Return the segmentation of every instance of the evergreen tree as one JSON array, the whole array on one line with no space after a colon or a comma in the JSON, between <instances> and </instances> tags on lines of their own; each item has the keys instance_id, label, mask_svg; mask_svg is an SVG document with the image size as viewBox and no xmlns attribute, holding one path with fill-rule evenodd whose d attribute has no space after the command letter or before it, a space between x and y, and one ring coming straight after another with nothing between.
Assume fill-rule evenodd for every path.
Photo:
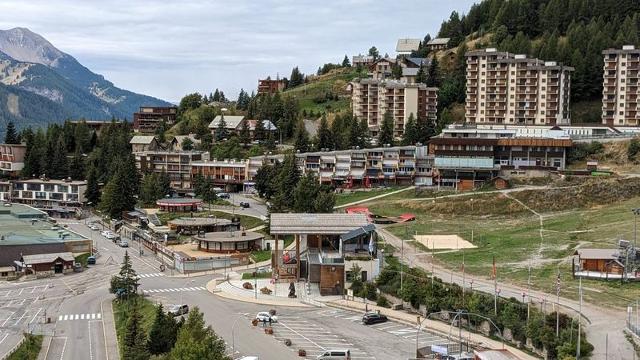
<instances>
[{"instance_id":1,"label":"evergreen tree","mask_svg":"<svg viewBox=\"0 0 640 360\"><path fill-rule=\"evenodd\" d=\"M36 133L26 137L26 151L24 165L20 175L24 178L31 178L40 176L46 169L41 167L41 163L42 159L45 155L43 146L46 140L41 129L39 129Z\"/></svg>"},{"instance_id":2,"label":"evergreen tree","mask_svg":"<svg viewBox=\"0 0 640 360\"><path fill-rule=\"evenodd\" d=\"M185 111L199 108L203 103L203 98L201 94L197 93L193 93L185 96L181 99L178 109L179 114L183 114Z\"/></svg>"},{"instance_id":3,"label":"evergreen tree","mask_svg":"<svg viewBox=\"0 0 640 360\"><path fill-rule=\"evenodd\" d=\"M316 197L313 202L314 212L319 213L333 213L336 200L336 196L334 192L329 189L323 191L319 191Z\"/></svg>"},{"instance_id":4,"label":"evergreen tree","mask_svg":"<svg viewBox=\"0 0 640 360\"><path fill-rule=\"evenodd\" d=\"M142 317L139 311L139 306L135 301L128 316L122 344L122 359L127 360L146 360L150 358L149 352L147 351L146 344L146 335L144 330L142 327Z\"/></svg>"},{"instance_id":5,"label":"evergreen tree","mask_svg":"<svg viewBox=\"0 0 640 360\"><path fill-rule=\"evenodd\" d=\"M402 76L402 68L398 62L397 62L392 65L392 77L395 79L400 79Z\"/></svg>"},{"instance_id":6,"label":"evergreen tree","mask_svg":"<svg viewBox=\"0 0 640 360\"><path fill-rule=\"evenodd\" d=\"M126 250L119 273L113 276L112 276L110 284L110 293L119 293L119 295L128 299L132 296L135 296L139 285L139 278L135 270L132 266L131 260Z\"/></svg>"},{"instance_id":7,"label":"evergreen tree","mask_svg":"<svg viewBox=\"0 0 640 360\"><path fill-rule=\"evenodd\" d=\"M320 149L332 149L334 144L333 143L332 135L329 126L326 116L327 115L323 115L321 119L319 127L317 137L318 135L318 142L317 147Z\"/></svg>"},{"instance_id":8,"label":"evergreen tree","mask_svg":"<svg viewBox=\"0 0 640 360\"><path fill-rule=\"evenodd\" d=\"M154 321L149 332L149 336L147 342L147 348L150 354L157 355L168 353L173 347L176 341L179 326L175 319L164 311L162 304L159 304L156 308L156 312Z\"/></svg>"},{"instance_id":9,"label":"evergreen tree","mask_svg":"<svg viewBox=\"0 0 640 360\"><path fill-rule=\"evenodd\" d=\"M243 120L241 125L241 129L239 135L239 141L245 146L251 142L250 131L249 124L247 120ZM256 120L256 122L260 122L260 120Z\"/></svg>"},{"instance_id":10,"label":"evergreen tree","mask_svg":"<svg viewBox=\"0 0 640 360\"><path fill-rule=\"evenodd\" d=\"M277 191L272 205L277 209L282 210L291 208L293 203L293 192L300 178L300 171L296 163L295 155L291 154L287 154L284 159L281 166L278 170L278 175L276 181Z\"/></svg>"},{"instance_id":11,"label":"evergreen tree","mask_svg":"<svg viewBox=\"0 0 640 360\"><path fill-rule=\"evenodd\" d=\"M347 55L345 55L342 62L341 66L344 67L351 67L351 64L349 59Z\"/></svg>"},{"instance_id":12,"label":"evergreen tree","mask_svg":"<svg viewBox=\"0 0 640 360\"><path fill-rule=\"evenodd\" d=\"M13 121L9 121L7 125L6 130L5 141L4 139L5 144L19 144L20 142L19 135L18 135L14 124Z\"/></svg>"},{"instance_id":13,"label":"evergreen tree","mask_svg":"<svg viewBox=\"0 0 640 360\"><path fill-rule=\"evenodd\" d=\"M267 164L263 165L258 169L254 178L255 188L259 196L268 200L276 194L277 190L275 186L275 180L278 176L278 170L279 168L278 163L275 165L269 165Z\"/></svg>"},{"instance_id":14,"label":"evergreen tree","mask_svg":"<svg viewBox=\"0 0 640 360\"><path fill-rule=\"evenodd\" d=\"M113 175L105 186L101 199L100 206L103 212L113 218L121 218L123 212L132 210L136 202L134 195L138 195L138 176L135 167L135 162L131 171L130 160L123 160L116 164L116 169Z\"/></svg>"},{"instance_id":15,"label":"evergreen tree","mask_svg":"<svg viewBox=\"0 0 640 360\"><path fill-rule=\"evenodd\" d=\"M214 184L212 179L203 177L202 175L198 174L194 180L194 190L195 194L211 207L211 204L218 199L216 192L214 190Z\"/></svg>"},{"instance_id":16,"label":"evergreen tree","mask_svg":"<svg viewBox=\"0 0 640 360\"><path fill-rule=\"evenodd\" d=\"M372 46L368 51L368 55L373 57L374 61L379 59L380 57L378 49L374 46Z\"/></svg>"},{"instance_id":17,"label":"evergreen tree","mask_svg":"<svg viewBox=\"0 0 640 360\"><path fill-rule=\"evenodd\" d=\"M216 88L213 94L211 101L213 102L217 102L221 101L221 98L219 90Z\"/></svg>"},{"instance_id":18,"label":"evergreen tree","mask_svg":"<svg viewBox=\"0 0 640 360\"><path fill-rule=\"evenodd\" d=\"M302 120L299 120L296 126L296 129L294 135L294 148L301 152L307 152L309 149L309 136Z\"/></svg>"},{"instance_id":19,"label":"evergreen tree","mask_svg":"<svg viewBox=\"0 0 640 360\"><path fill-rule=\"evenodd\" d=\"M387 144L393 147L394 141L394 119L390 111L385 112L378 136L378 146L383 146Z\"/></svg>"},{"instance_id":20,"label":"evergreen tree","mask_svg":"<svg viewBox=\"0 0 640 360\"><path fill-rule=\"evenodd\" d=\"M181 148L185 151L192 151L194 148L194 144L193 139L192 141L190 137L185 137L181 142Z\"/></svg>"},{"instance_id":21,"label":"evergreen tree","mask_svg":"<svg viewBox=\"0 0 640 360\"><path fill-rule=\"evenodd\" d=\"M69 176L74 180L85 180L85 168L84 157L80 151L80 147L77 147L71 160L69 167Z\"/></svg>"},{"instance_id":22,"label":"evergreen tree","mask_svg":"<svg viewBox=\"0 0 640 360\"><path fill-rule=\"evenodd\" d=\"M359 144L356 146L360 146L361 148L365 148L370 146L372 141L371 136L369 129L367 119L363 117L360 121L358 129L359 129Z\"/></svg>"},{"instance_id":23,"label":"evergreen tree","mask_svg":"<svg viewBox=\"0 0 640 360\"><path fill-rule=\"evenodd\" d=\"M288 82L288 88L291 88L304 84L304 75L300 72L298 67L297 66L292 69L291 75Z\"/></svg>"},{"instance_id":24,"label":"evergreen tree","mask_svg":"<svg viewBox=\"0 0 640 360\"><path fill-rule=\"evenodd\" d=\"M84 194L87 202L94 206L98 205L100 200L99 179L99 175L95 166L91 164L88 169L86 181L87 181L87 187Z\"/></svg>"},{"instance_id":25,"label":"evergreen tree","mask_svg":"<svg viewBox=\"0 0 640 360\"><path fill-rule=\"evenodd\" d=\"M402 145L414 145L417 141L418 130L416 122L413 113L410 113L409 117L405 125L402 140Z\"/></svg>"},{"instance_id":26,"label":"evergreen tree","mask_svg":"<svg viewBox=\"0 0 640 360\"><path fill-rule=\"evenodd\" d=\"M426 77L426 82L427 86L432 87L438 87L440 86L440 82L438 78L438 62L436 57L434 57L431 61L429 65L428 70Z\"/></svg>"},{"instance_id":27,"label":"evergreen tree","mask_svg":"<svg viewBox=\"0 0 640 360\"><path fill-rule=\"evenodd\" d=\"M427 73L426 73L424 65L421 65L418 70L417 74L416 75L416 83L421 83L426 84L427 82Z\"/></svg>"},{"instance_id":28,"label":"evergreen tree","mask_svg":"<svg viewBox=\"0 0 640 360\"><path fill-rule=\"evenodd\" d=\"M256 123L254 130L254 140L262 141L266 139L267 137L266 131L264 127L264 123L263 120L257 120Z\"/></svg>"},{"instance_id":29,"label":"evergreen tree","mask_svg":"<svg viewBox=\"0 0 640 360\"><path fill-rule=\"evenodd\" d=\"M220 120L216 128L215 134L215 138L217 142L222 141L222 140L227 138L228 136L226 126L226 122L224 118L224 114L220 114Z\"/></svg>"},{"instance_id":30,"label":"evergreen tree","mask_svg":"<svg viewBox=\"0 0 640 360\"><path fill-rule=\"evenodd\" d=\"M69 173L67 150L66 144L63 137L58 138L51 158L52 160L49 167L48 176L54 179L63 179L67 177ZM52 138L49 143L53 143Z\"/></svg>"},{"instance_id":31,"label":"evergreen tree","mask_svg":"<svg viewBox=\"0 0 640 360\"><path fill-rule=\"evenodd\" d=\"M175 345L169 354L169 359L184 360L231 360L231 357L226 355L226 349L224 341L216 335L210 326L206 326L203 316L198 307L194 307L189 313L187 320L180 328Z\"/></svg>"},{"instance_id":32,"label":"evergreen tree","mask_svg":"<svg viewBox=\"0 0 640 360\"><path fill-rule=\"evenodd\" d=\"M293 199L292 210L299 213L310 213L315 212L314 203L314 199L317 197L320 190L320 185L315 173L309 172L299 180L293 192Z\"/></svg>"}]
</instances>

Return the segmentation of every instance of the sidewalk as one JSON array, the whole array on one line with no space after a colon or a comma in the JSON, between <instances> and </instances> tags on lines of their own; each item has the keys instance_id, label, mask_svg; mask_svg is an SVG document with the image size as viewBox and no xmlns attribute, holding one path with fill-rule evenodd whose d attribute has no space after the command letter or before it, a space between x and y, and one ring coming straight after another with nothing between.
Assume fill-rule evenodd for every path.
<instances>
[{"instance_id":1,"label":"sidewalk","mask_svg":"<svg viewBox=\"0 0 640 360\"><path fill-rule=\"evenodd\" d=\"M297 298L290 298L287 296L289 292L289 283L283 283L271 284L270 279L244 280L239 279L223 281L213 279L206 286L207 290L216 295L224 298L251 303L278 306L301 307L307 307L312 306L304 301L305 298L303 286L298 285L302 283L296 284L296 292ZM267 287L273 291L271 295L264 294L259 291L262 287ZM250 282L255 289L243 289L242 284L246 282Z\"/></svg>"},{"instance_id":2,"label":"sidewalk","mask_svg":"<svg viewBox=\"0 0 640 360\"><path fill-rule=\"evenodd\" d=\"M385 315L389 318L409 325L417 326L417 315L410 314L405 312L376 306L375 304L367 304L369 311L380 311L380 313ZM471 339L472 346L480 346L492 349L503 349L502 342L487 338L479 334L471 333L472 334L464 333L465 338L468 337ZM449 337L450 325L437 321L421 318L423 328L439 333L445 337ZM365 311L365 304L357 301L341 300L327 302L328 306L349 310ZM504 343L504 347L523 360L535 360L539 359Z\"/></svg>"},{"instance_id":3,"label":"sidewalk","mask_svg":"<svg viewBox=\"0 0 640 360\"><path fill-rule=\"evenodd\" d=\"M352 202L347 204L336 206L335 205L334 209L340 209L356 205L374 200L376 200L405 191L410 190L415 188L415 186L410 186L405 188L397 190L387 193L375 196L361 200Z\"/></svg>"},{"instance_id":4,"label":"sidewalk","mask_svg":"<svg viewBox=\"0 0 640 360\"><path fill-rule=\"evenodd\" d=\"M103 315L103 325L105 346L106 350L107 358L106 360L116 360L120 359L119 349L117 336L116 332L115 323L111 299L112 298L108 297L101 302L101 311Z\"/></svg>"}]
</instances>

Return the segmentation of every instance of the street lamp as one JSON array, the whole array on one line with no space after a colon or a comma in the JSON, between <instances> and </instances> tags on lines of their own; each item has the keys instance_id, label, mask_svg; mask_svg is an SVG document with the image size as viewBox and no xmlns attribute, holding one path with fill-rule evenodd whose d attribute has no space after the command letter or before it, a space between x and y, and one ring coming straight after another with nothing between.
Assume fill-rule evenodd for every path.
<instances>
[{"instance_id":1,"label":"street lamp","mask_svg":"<svg viewBox=\"0 0 640 360\"><path fill-rule=\"evenodd\" d=\"M640 215L640 208L633 208L631 209L634 215L634 249L636 248L637 244L637 216Z\"/></svg>"}]
</instances>

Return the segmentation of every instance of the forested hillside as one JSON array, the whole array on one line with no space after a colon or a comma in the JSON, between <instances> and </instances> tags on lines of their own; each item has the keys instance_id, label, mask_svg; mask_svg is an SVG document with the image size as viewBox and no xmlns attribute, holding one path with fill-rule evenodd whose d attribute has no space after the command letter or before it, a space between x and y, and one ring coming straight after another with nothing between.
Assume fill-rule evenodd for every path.
<instances>
[{"instance_id":1,"label":"forested hillside","mask_svg":"<svg viewBox=\"0 0 640 360\"><path fill-rule=\"evenodd\" d=\"M441 78L440 107L444 110L445 120L451 120L449 112L464 100L464 51L475 48L495 47L502 51L527 54L548 61L558 61L575 68L572 78L572 106L574 110L574 121L599 121L601 113L592 111L596 107L589 103L601 100L603 58L601 51L607 48L621 48L623 44L639 45L640 13L640 0L484 0L473 6L465 16L453 11L448 20L442 23L438 36L451 38L451 46L456 47L457 56L451 56L452 61L444 63L439 72ZM576 107L588 107L592 109L580 119L575 119Z\"/></svg>"}]
</instances>

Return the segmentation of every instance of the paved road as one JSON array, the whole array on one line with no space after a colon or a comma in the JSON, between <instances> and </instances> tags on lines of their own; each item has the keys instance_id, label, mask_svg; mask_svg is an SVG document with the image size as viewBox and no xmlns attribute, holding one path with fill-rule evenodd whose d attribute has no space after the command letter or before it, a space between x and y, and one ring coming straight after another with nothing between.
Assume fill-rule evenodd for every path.
<instances>
[{"instance_id":1,"label":"paved road","mask_svg":"<svg viewBox=\"0 0 640 360\"><path fill-rule=\"evenodd\" d=\"M630 359L633 355L633 350L630 343L626 340L623 331L625 324L626 312L613 309L608 309L595 305L583 302L582 312L589 322L585 330L589 341L595 348L592 356L593 360L604 359ZM464 277L457 272L433 263L430 256L419 252L410 244L405 244L404 258L406 262L431 272L433 268L434 275L446 282L452 282L462 286ZM493 280L467 275L464 280L468 288L473 280L472 288L493 294L494 290ZM499 296L506 298L513 297L520 300L523 293L526 293L526 289L515 285L498 282ZM533 290L530 293L532 304L539 307L543 302L549 303L548 308L555 302L556 296ZM402 240L385 229L378 230L388 242L398 249L402 247ZM578 314L579 303L571 299L560 298L560 305L573 314ZM608 341L609 355L605 356L606 341Z\"/></svg>"}]
</instances>

